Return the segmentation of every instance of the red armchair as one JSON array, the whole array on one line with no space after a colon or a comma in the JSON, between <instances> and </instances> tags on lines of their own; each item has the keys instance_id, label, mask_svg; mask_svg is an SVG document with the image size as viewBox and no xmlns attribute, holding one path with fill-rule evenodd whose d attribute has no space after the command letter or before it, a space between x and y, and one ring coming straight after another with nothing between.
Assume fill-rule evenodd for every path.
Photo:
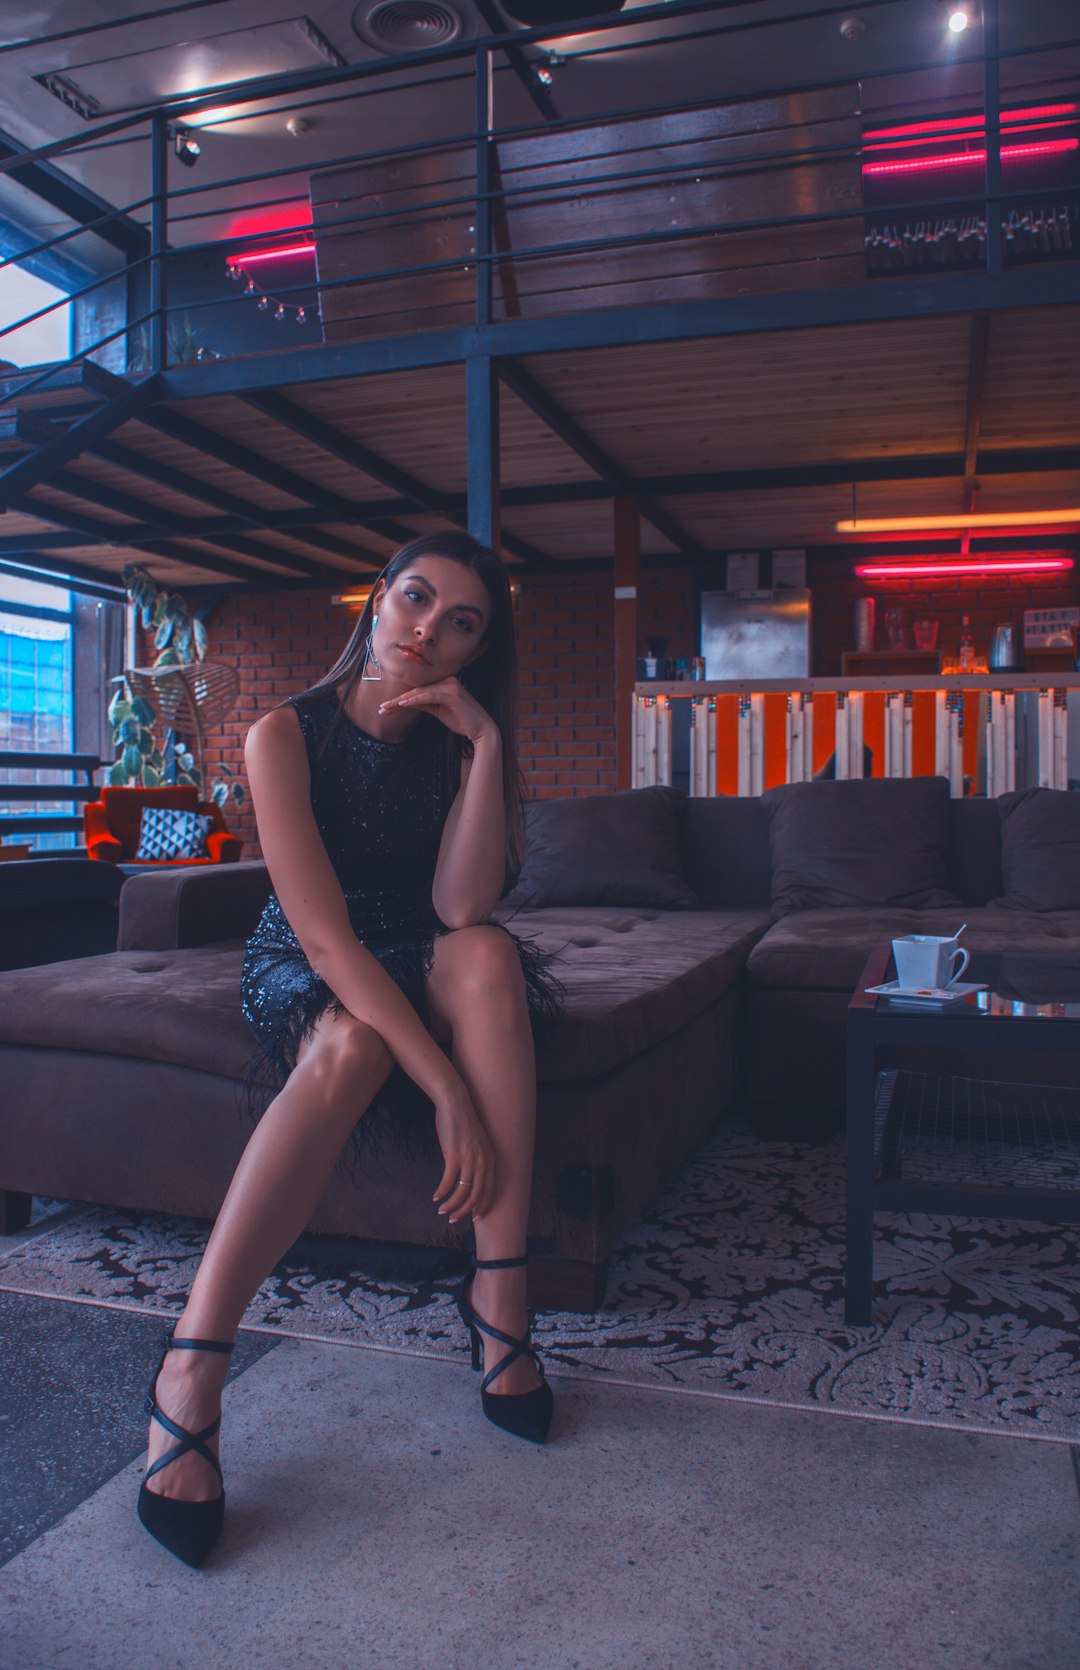
<instances>
[{"instance_id":1,"label":"red armchair","mask_svg":"<svg viewBox=\"0 0 1080 1670\"><path fill-rule=\"evenodd\" d=\"M112 863L131 863L138 848L142 808L150 802L165 808L189 811L212 816L214 823L207 836L208 856L164 861L173 864L202 865L239 861L244 842L229 831L220 808L216 803L199 801L196 786L188 784L156 788L103 787L101 800L86 803L84 807L84 828L87 851L90 858ZM138 860L149 865L162 860Z\"/></svg>"}]
</instances>

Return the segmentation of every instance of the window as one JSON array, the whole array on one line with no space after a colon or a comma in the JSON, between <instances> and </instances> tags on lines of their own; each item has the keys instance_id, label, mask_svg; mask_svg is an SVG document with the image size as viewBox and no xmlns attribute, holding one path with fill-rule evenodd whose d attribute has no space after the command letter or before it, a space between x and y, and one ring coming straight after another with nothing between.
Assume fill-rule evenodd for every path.
<instances>
[{"instance_id":1,"label":"window","mask_svg":"<svg viewBox=\"0 0 1080 1670\"><path fill-rule=\"evenodd\" d=\"M0 576L0 749L59 753L72 752L72 622L70 593L56 587ZM10 800L3 797L3 784L56 783L56 773L17 768L0 770L0 813L27 816L43 814L75 814L74 803ZM39 848L68 847L80 844L76 834L68 832L35 833L32 843Z\"/></svg>"},{"instance_id":2,"label":"window","mask_svg":"<svg viewBox=\"0 0 1080 1670\"><path fill-rule=\"evenodd\" d=\"M69 359L71 351L71 303L67 302L39 319L0 337L0 361L20 367L48 364ZM5 330L19 321L65 298L67 292L15 265L0 268L0 330Z\"/></svg>"}]
</instances>

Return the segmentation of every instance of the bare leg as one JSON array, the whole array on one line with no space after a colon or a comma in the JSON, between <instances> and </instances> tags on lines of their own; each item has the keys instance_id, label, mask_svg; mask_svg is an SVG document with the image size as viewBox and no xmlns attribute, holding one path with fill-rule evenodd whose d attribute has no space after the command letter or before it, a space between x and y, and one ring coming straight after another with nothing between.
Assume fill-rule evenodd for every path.
<instances>
[{"instance_id":1,"label":"bare leg","mask_svg":"<svg viewBox=\"0 0 1080 1670\"><path fill-rule=\"evenodd\" d=\"M514 1257L524 1253L532 1181L536 1095L535 1057L524 984L517 951L511 938L498 927L480 925L455 931L437 940L428 994L434 1014L453 1030L453 1062L465 1083L495 1153L495 1190L489 1209L474 1224L478 1259ZM520 1339L526 1331L526 1270L520 1269L476 1272L469 1295L476 1311L495 1327ZM526 1356L513 1363L488 1389L493 1395L526 1393L540 1383L536 1368ZM485 1373L507 1355L510 1347L484 1336Z\"/></svg>"},{"instance_id":2,"label":"bare leg","mask_svg":"<svg viewBox=\"0 0 1080 1670\"><path fill-rule=\"evenodd\" d=\"M186 1305L174 1331L180 1337L232 1340L245 1310L259 1285L307 1224L347 1138L392 1069L392 1059L378 1035L350 1015L336 1017L327 1010L299 1051L297 1065L281 1092L268 1107L245 1148L210 1237ZM203 1430L217 1415L229 1358L219 1353L169 1351L158 1380L158 1403L169 1416L190 1431ZM208 1462L190 1452L160 1471L147 1489L191 1501L213 1499L221 1488ZM176 1442L156 1421L151 1421L148 1466Z\"/></svg>"}]
</instances>

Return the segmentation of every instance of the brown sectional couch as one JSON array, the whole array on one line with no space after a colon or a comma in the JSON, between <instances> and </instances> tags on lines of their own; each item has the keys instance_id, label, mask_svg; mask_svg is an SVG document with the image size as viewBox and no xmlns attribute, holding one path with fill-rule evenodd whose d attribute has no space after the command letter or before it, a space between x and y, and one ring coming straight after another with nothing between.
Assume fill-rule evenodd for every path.
<instances>
[{"instance_id":1,"label":"brown sectional couch","mask_svg":"<svg viewBox=\"0 0 1080 1670\"><path fill-rule=\"evenodd\" d=\"M565 1017L538 1040L539 1113L533 1203L529 1229L531 1301L541 1307L593 1308L602 1301L610 1250L741 1090L765 1131L818 1136L842 1122L845 1009L869 950L898 931L955 929L966 916L971 947L1056 945L1080 951L1080 911L1027 914L987 906L1002 891L997 807L987 802L952 802L950 869L964 911L820 909L772 919L768 825L759 801L686 801L680 833L683 873L699 897L694 910L588 904L519 911L514 924L563 956L560 973L569 994ZM238 1004L243 946L270 888L263 864L242 864L131 877L123 887L117 951L0 974L0 1185L12 1228L33 1192L211 1218L217 1210L249 1129L239 1108L238 1081L252 1044ZM463 1228L449 1229L430 1203L442 1164L434 1136L423 1164L390 1151L356 1179L336 1171L311 1223L311 1230L438 1247L462 1244Z\"/></svg>"}]
</instances>

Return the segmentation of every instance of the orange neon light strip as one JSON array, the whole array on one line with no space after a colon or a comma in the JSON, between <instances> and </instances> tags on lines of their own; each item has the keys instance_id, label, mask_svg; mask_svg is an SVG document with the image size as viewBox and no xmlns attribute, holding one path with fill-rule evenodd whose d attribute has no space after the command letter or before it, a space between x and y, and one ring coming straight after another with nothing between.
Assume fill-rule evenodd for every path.
<instances>
[{"instance_id":1,"label":"orange neon light strip","mask_svg":"<svg viewBox=\"0 0 1080 1670\"><path fill-rule=\"evenodd\" d=\"M841 520L834 524L837 532L867 535L872 533L939 531L1012 527L1051 526L1080 522L1080 507L1054 510L1001 513L978 513Z\"/></svg>"}]
</instances>

